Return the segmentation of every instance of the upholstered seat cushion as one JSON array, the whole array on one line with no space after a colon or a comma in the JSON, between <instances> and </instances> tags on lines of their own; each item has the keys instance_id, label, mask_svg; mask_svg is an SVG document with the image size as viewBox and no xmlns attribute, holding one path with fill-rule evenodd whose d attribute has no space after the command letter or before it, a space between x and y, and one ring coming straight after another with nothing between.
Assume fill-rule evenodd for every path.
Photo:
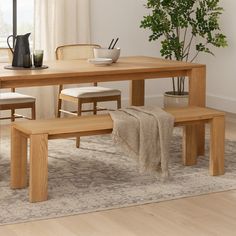
<instances>
[{"instance_id":1,"label":"upholstered seat cushion","mask_svg":"<svg viewBox=\"0 0 236 236\"><path fill-rule=\"evenodd\" d=\"M113 96L120 95L121 93L121 91L116 89L107 88L98 86L91 86L89 87L70 88L64 89L61 92L61 94L73 97L80 98L97 97Z\"/></svg>"},{"instance_id":2,"label":"upholstered seat cushion","mask_svg":"<svg viewBox=\"0 0 236 236\"><path fill-rule=\"evenodd\" d=\"M6 104L10 104L23 103L33 102L37 99L31 96L18 93L14 92L7 92L1 93L0 91L0 105Z\"/></svg>"}]
</instances>

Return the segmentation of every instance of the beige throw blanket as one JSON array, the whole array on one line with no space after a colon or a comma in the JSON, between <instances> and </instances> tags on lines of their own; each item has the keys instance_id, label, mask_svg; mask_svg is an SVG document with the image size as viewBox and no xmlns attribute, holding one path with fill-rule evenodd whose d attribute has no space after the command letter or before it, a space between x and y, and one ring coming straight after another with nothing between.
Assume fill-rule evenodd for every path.
<instances>
[{"instance_id":1,"label":"beige throw blanket","mask_svg":"<svg viewBox=\"0 0 236 236\"><path fill-rule=\"evenodd\" d=\"M135 107L133 106L128 108L110 112L114 125L112 134L113 140L118 146L122 150L127 154L137 160L139 164L141 171L148 171L157 173L161 169L163 177L167 177L169 174L168 169L169 149L172 133L174 121L174 117L158 107Z\"/></svg>"}]
</instances>

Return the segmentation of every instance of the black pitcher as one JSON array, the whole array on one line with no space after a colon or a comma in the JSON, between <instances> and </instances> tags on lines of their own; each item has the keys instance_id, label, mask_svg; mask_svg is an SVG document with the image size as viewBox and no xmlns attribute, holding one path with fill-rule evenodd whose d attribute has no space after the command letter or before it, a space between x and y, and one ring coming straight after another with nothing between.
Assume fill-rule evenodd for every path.
<instances>
[{"instance_id":1,"label":"black pitcher","mask_svg":"<svg viewBox=\"0 0 236 236\"><path fill-rule=\"evenodd\" d=\"M24 61L25 55L30 55L29 40L30 33L28 33L24 35L19 35L15 36L11 35L7 38L7 42L8 46L12 52L13 53L13 57L12 66L17 67L23 67L24 65ZM9 40L12 36L15 40L15 45L14 50L10 47Z\"/></svg>"}]
</instances>

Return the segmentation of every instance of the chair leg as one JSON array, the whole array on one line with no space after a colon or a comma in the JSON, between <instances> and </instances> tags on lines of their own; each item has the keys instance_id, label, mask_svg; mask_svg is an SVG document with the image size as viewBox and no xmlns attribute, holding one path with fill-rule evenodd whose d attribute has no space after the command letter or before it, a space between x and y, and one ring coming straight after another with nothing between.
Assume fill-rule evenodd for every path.
<instances>
[{"instance_id":1,"label":"chair leg","mask_svg":"<svg viewBox=\"0 0 236 236\"><path fill-rule=\"evenodd\" d=\"M117 100L117 109L120 109L121 107L121 96L119 96L119 98Z\"/></svg>"},{"instance_id":2,"label":"chair leg","mask_svg":"<svg viewBox=\"0 0 236 236\"><path fill-rule=\"evenodd\" d=\"M77 115L77 116L81 116L82 110L82 103L80 99L78 99ZM77 136L76 141L76 147L79 148L80 146L80 138L81 137Z\"/></svg>"},{"instance_id":3,"label":"chair leg","mask_svg":"<svg viewBox=\"0 0 236 236\"><path fill-rule=\"evenodd\" d=\"M57 113L57 118L60 118L61 116L61 110L60 112L62 105L62 99L58 98L58 102Z\"/></svg>"},{"instance_id":4,"label":"chair leg","mask_svg":"<svg viewBox=\"0 0 236 236\"><path fill-rule=\"evenodd\" d=\"M97 113L97 102L95 102L97 101L93 102L93 114L96 115Z\"/></svg>"},{"instance_id":5,"label":"chair leg","mask_svg":"<svg viewBox=\"0 0 236 236\"><path fill-rule=\"evenodd\" d=\"M32 104L31 111L31 119L34 120L36 119L36 115L35 102Z\"/></svg>"},{"instance_id":6,"label":"chair leg","mask_svg":"<svg viewBox=\"0 0 236 236\"><path fill-rule=\"evenodd\" d=\"M15 112L15 109L11 109L11 121L14 122L15 120L15 114L14 116Z\"/></svg>"}]
</instances>

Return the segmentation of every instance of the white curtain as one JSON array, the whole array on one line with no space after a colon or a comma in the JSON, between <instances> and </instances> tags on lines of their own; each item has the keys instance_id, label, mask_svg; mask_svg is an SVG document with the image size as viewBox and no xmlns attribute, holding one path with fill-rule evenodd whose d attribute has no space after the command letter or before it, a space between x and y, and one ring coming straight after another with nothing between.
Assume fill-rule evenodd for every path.
<instances>
[{"instance_id":1,"label":"white curtain","mask_svg":"<svg viewBox=\"0 0 236 236\"><path fill-rule=\"evenodd\" d=\"M34 43L34 49L44 49L44 60L54 60L55 58L55 50L59 45L78 43L90 43L90 0L35 0L35 17L34 24L35 22ZM32 88L31 92L37 99L37 118L45 118L54 116L57 103L57 92L58 88L50 86L51 87L42 87Z\"/></svg>"}]
</instances>

